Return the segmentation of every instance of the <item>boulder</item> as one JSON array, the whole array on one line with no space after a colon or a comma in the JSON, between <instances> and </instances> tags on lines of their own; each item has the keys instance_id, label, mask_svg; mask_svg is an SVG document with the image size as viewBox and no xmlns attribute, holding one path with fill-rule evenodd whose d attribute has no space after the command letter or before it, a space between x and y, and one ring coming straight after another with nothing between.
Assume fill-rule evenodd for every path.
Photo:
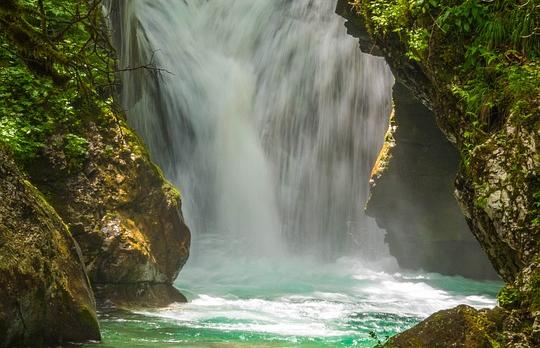
<instances>
[{"instance_id":1,"label":"boulder","mask_svg":"<svg viewBox=\"0 0 540 348\"><path fill-rule=\"evenodd\" d=\"M78 342L101 339L95 308L94 296L82 262L80 249L62 220L34 186L28 182L4 151L0 148L0 341L0 347L38 345L53 345L68 342Z\"/></svg>"},{"instance_id":2,"label":"boulder","mask_svg":"<svg viewBox=\"0 0 540 348\"><path fill-rule=\"evenodd\" d=\"M497 342L497 331L500 331L503 325L503 320L505 312L499 308L496 310L477 310L464 304L455 308L438 312L432 315L418 325L407 331L390 339L390 340L383 345L388 348L446 348L450 347L463 348L490 348L495 346L491 343Z\"/></svg>"},{"instance_id":3,"label":"boulder","mask_svg":"<svg viewBox=\"0 0 540 348\"><path fill-rule=\"evenodd\" d=\"M39 161L28 168L33 182L50 197L50 201L70 228L82 251L90 280L96 291L98 302L127 306L146 306L163 305L186 299L171 285L189 256L190 234L182 216L180 194L164 177L160 169L152 163L141 141L121 119L109 114L97 122L90 122L85 137L88 143L88 152L80 170L70 171L62 153L57 151L52 145L45 150ZM167 297L156 299L154 293L159 293ZM46 173L41 170L42 166L52 169Z\"/></svg>"}]
</instances>

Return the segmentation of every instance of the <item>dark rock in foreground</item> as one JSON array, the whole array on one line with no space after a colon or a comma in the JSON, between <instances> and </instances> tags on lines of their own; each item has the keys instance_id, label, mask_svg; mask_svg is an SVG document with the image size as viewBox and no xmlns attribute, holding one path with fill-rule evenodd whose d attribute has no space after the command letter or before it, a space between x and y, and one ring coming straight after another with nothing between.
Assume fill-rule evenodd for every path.
<instances>
[{"instance_id":1,"label":"dark rock in foreground","mask_svg":"<svg viewBox=\"0 0 540 348\"><path fill-rule=\"evenodd\" d=\"M475 348L488 348L493 347L491 343L496 341L497 331L500 331L502 328L505 311L500 308L493 310L477 310L468 306L462 305L455 308L438 312L432 315L415 327L401 334L390 339L384 346L388 348L394 347L405 348L445 348L452 347Z\"/></svg>"},{"instance_id":2,"label":"dark rock in foreground","mask_svg":"<svg viewBox=\"0 0 540 348\"><path fill-rule=\"evenodd\" d=\"M35 188L29 183L2 149L0 151L0 252L0 346L29 345L53 345L65 342L77 342L100 339L99 327L96 316L94 298L81 258L79 247L58 215Z\"/></svg>"}]
</instances>

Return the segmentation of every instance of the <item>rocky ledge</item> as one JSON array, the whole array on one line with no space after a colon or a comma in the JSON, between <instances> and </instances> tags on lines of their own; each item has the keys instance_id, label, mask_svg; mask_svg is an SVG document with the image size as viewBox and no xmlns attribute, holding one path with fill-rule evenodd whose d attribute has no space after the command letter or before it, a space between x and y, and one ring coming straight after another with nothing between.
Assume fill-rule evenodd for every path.
<instances>
[{"instance_id":1,"label":"rocky ledge","mask_svg":"<svg viewBox=\"0 0 540 348\"><path fill-rule=\"evenodd\" d=\"M112 114L105 114L88 124L85 138L88 143L86 156L75 164L67 160L68 156L56 146L54 137L35 159L21 171L11 158L7 149L0 148L0 297L0 346L26 345L40 346L101 339L95 305L127 308L165 306L173 302L186 302L185 298L172 284L189 256L190 234L182 216L180 194L163 176L161 172L150 160L139 138L119 119Z\"/></svg>"}]
</instances>

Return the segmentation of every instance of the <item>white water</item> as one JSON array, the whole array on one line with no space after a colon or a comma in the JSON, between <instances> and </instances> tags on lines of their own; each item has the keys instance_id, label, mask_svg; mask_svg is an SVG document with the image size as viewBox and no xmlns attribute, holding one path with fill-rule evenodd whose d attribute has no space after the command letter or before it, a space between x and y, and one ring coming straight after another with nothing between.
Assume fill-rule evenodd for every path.
<instances>
[{"instance_id":1,"label":"white water","mask_svg":"<svg viewBox=\"0 0 540 348\"><path fill-rule=\"evenodd\" d=\"M177 284L190 301L186 304L174 304L166 308L142 311L129 315L104 317L105 341L112 347L152 347L159 346L182 347L341 347L347 346L372 347L377 341L406 329L436 311L462 304L467 304L478 308L495 306L494 296L500 285L493 282L476 282L458 277L447 277L436 274L392 272L384 271L389 268L367 263L356 258L344 257L332 263L302 257L272 263L250 257L230 259L223 255L212 255L209 263L193 262L182 272L182 277ZM208 248L215 241L198 241L196 248Z\"/></svg>"},{"instance_id":2,"label":"white water","mask_svg":"<svg viewBox=\"0 0 540 348\"><path fill-rule=\"evenodd\" d=\"M121 32L117 32L122 69L151 63L168 72L143 70L123 74L123 100L130 122L147 142L154 158L182 190L185 215L194 235L209 233L228 234L228 240L244 253L280 257L286 253L313 253L321 257L334 258L351 251L372 257L386 254L382 234L362 212L367 195L369 173L386 131L391 105L392 76L384 61L361 53L356 40L347 35L343 19L334 13L335 2L326 0L245 0L189 1L140 0L121 3Z\"/></svg>"},{"instance_id":3,"label":"white water","mask_svg":"<svg viewBox=\"0 0 540 348\"><path fill-rule=\"evenodd\" d=\"M174 304L166 308L101 316L105 347L286 347L372 347L380 340L409 328L434 312L461 304L467 304L478 308L494 306L499 284L495 282L477 282L459 277L450 277L433 274L391 271L392 259L386 264L379 259L373 263L353 257L344 257L332 262L304 257L292 257L282 260L255 258L251 255L231 258L225 249L214 248L224 243L209 236L195 241L193 246L196 257L190 261L176 284L188 298L188 304Z\"/></svg>"}]
</instances>

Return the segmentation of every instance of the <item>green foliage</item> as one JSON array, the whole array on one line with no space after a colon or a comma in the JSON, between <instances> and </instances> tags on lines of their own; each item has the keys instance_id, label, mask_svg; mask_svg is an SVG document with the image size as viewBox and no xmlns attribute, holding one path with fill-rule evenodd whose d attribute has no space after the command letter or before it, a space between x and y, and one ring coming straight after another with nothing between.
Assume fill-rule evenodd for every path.
<instances>
[{"instance_id":1,"label":"green foliage","mask_svg":"<svg viewBox=\"0 0 540 348\"><path fill-rule=\"evenodd\" d=\"M428 46L429 33L428 33L427 29L423 28L416 28L408 33L408 39L407 43L409 48L407 55L410 59L417 61L421 61L422 57L425 56Z\"/></svg>"},{"instance_id":2,"label":"green foliage","mask_svg":"<svg viewBox=\"0 0 540 348\"><path fill-rule=\"evenodd\" d=\"M87 153L87 142L84 138L86 121L98 119L104 110L110 109L110 102L106 97L111 94L114 61L110 55L111 50L106 33L102 32L100 1L36 0L6 0L0 7L0 99L0 141L9 146L17 158L24 162L30 161L48 146L64 153L69 167L79 167ZM57 142L51 139L64 139Z\"/></svg>"},{"instance_id":3,"label":"green foliage","mask_svg":"<svg viewBox=\"0 0 540 348\"><path fill-rule=\"evenodd\" d=\"M517 308L520 306L522 299L520 292L516 288L509 284L500 290L497 296L498 301L500 306L506 309L512 309Z\"/></svg>"},{"instance_id":4,"label":"green foliage","mask_svg":"<svg viewBox=\"0 0 540 348\"><path fill-rule=\"evenodd\" d=\"M73 90L60 90L54 87L50 79L41 77L37 77L30 73L25 66L13 64L0 70L0 98L4 101L0 105L0 140L6 143L18 158L32 158L43 147L45 139L52 134L54 130L62 126L76 126L78 120L70 103L73 97Z\"/></svg>"},{"instance_id":5,"label":"green foliage","mask_svg":"<svg viewBox=\"0 0 540 348\"><path fill-rule=\"evenodd\" d=\"M479 0L467 0L456 6L449 6L444 8L436 21L437 25L446 33L451 31L463 36L477 32L480 27L485 23L487 15L487 8L481 4Z\"/></svg>"},{"instance_id":6,"label":"green foliage","mask_svg":"<svg viewBox=\"0 0 540 348\"><path fill-rule=\"evenodd\" d=\"M408 8L406 0L397 0L392 1L379 1L375 2L371 5L372 19L375 24L377 29L385 33L388 33L398 28L407 23L407 16ZM360 9L360 1L355 1L352 5Z\"/></svg>"},{"instance_id":7,"label":"green foliage","mask_svg":"<svg viewBox=\"0 0 540 348\"><path fill-rule=\"evenodd\" d=\"M68 134L64 136L64 152L66 156L70 159L69 167L72 169L80 169L88 153L88 141L84 138L80 136L73 134Z\"/></svg>"},{"instance_id":8,"label":"green foliage","mask_svg":"<svg viewBox=\"0 0 540 348\"><path fill-rule=\"evenodd\" d=\"M421 69L429 72L439 85L446 86L448 91L442 93L453 95L457 101L456 110L461 116L453 121L464 167L468 168L471 155L476 147L484 143L491 134L504 124L510 115L514 125L538 131L540 100L540 0L515 1L507 0L484 1L480 0L387 0L351 0L353 7L368 20L368 29L376 36L385 38L393 34L405 46L407 57L419 63Z\"/></svg>"},{"instance_id":9,"label":"green foliage","mask_svg":"<svg viewBox=\"0 0 540 348\"><path fill-rule=\"evenodd\" d=\"M10 44L8 50L15 55L35 73L52 77L55 82L60 85L67 83L76 84L80 93L92 94L96 86L104 86L111 83L113 60L109 53L112 51L107 34L102 30L103 26L100 6L101 0L90 1L86 0L77 0L73 1L63 0L6 0L9 4L0 6L0 22L1 34Z\"/></svg>"}]
</instances>

